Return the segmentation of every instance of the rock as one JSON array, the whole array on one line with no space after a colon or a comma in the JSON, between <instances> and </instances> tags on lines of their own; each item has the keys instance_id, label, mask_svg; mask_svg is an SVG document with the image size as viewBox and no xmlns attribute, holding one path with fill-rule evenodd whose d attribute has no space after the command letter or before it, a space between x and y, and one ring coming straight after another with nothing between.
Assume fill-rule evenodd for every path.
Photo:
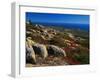
<instances>
[{"instance_id":1,"label":"rock","mask_svg":"<svg viewBox=\"0 0 100 80\"><path fill-rule=\"evenodd\" d=\"M36 30L32 29L32 32L35 33L36 33Z\"/></svg>"},{"instance_id":2,"label":"rock","mask_svg":"<svg viewBox=\"0 0 100 80\"><path fill-rule=\"evenodd\" d=\"M35 53L39 54L45 59L48 55L48 53L45 45L36 43L36 44L33 45L33 50L34 48Z\"/></svg>"},{"instance_id":3,"label":"rock","mask_svg":"<svg viewBox=\"0 0 100 80\"><path fill-rule=\"evenodd\" d=\"M35 43L32 39L31 37L27 37L26 40L27 41L30 46L31 44L31 46L35 44Z\"/></svg>"},{"instance_id":4,"label":"rock","mask_svg":"<svg viewBox=\"0 0 100 80\"><path fill-rule=\"evenodd\" d=\"M42 34L41 37L43 40L47 40L46 39Z\"/></svg>"},{"instance_id":5,"label":"rock","mask_svg":"<svg viewBox=\"0 0 100 80\"><path fill-rule=\"evenodd\" d=\"M71 33L67 33L70 38L75 39L74 35Z\"/></svg>"},{"instance_id":6,"label":"rock","mask_svg":"<svg viewBox=\"0 0 100 80\"><path fill-rule=\"evenodd\" d=\"M37 30L36 33L38 34L42 33L41 32Z\"/></svg>"},{"instance_id":7,"label":"rock","mask_svg":"<svg viewBox=\"0 0 100 80\"><path fill-rule=\"evenodd\" d=\"M32 47L28 41L26 43L26 62L30 62L34 64L35 62L36 64L36 60L35 53Z\"/></svg>"},{"instance_id":8,"label":"rock","mask_svg":"<svg viewBox=\"0 0 100 80\"><path fill-rule=\"evenodd\" d=\"M77 36L76 41L84 41L86 40L80 37L78 37Z\"/></svg>"},{"instance_id":9,"label":"rock","mask_svg":"<svg viewBox=\"0 0 100 80\"><path fill-rule=\"evenodd\" d=\"M26 34L32 34L32 32L28 31L26 31Z\"/></svg>"},{"instance_id":10,"label":"rock","mask_svg":"<svg viewBox=\"0 0 100 80\"><path fill-rule=\"evenodd\" d=\"M32 32L30 31L26 31L26 37L29 36L33 35L32 34Z\"/></svg>"},{"instance_id":11,"label":"rock","mask_svg":"<svg viewBox=\"0 0 100 80\"><path fill-rule=\"evenodd\" d=\"M53 54L59 56L59 55L63 55L65 57L66 55L65 51L61 48L57 46L53 45L49 45L47 46L48 52L49 54Z\"/></svg>"}]
</instances>

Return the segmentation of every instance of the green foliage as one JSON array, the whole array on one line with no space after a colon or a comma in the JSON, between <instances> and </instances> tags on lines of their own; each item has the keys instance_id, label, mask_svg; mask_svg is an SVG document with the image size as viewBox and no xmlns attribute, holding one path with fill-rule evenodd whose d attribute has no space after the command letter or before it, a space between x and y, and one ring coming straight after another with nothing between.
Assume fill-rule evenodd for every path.
<instances>
[{"instance_id":1,"label":"green foliage","mask_svg":"<svg viewBox=\"0 0 100 80\"><path fill-rule=\"evenodd\" d=\"M61 47L66 47L67 45L65 43L63 38L56 36L52 38L49 42L51 44Z\"/></svg>"},{"instance_id":2,"label":"green foliage","mask_svg":"<svg viewBox=\"0 0 100 80\"><path fill-rule=\"evenodd\" d=\"M80 48L80 50L76 53L74 53L73 57L82 64L89 64L89 51L88 51L84 49Z\"/></svg>"},{"instance_id":3,"label":"green foliage","mask_svg":"<svg viewBox=\"0 0 100 80\"><path fill-rule=\"evenodd\" d=\"M84 47L89 48L89 40L88 39L86 40L80 40L75 43L77 43L83 46Z\"/></svg>"}]
</instances>

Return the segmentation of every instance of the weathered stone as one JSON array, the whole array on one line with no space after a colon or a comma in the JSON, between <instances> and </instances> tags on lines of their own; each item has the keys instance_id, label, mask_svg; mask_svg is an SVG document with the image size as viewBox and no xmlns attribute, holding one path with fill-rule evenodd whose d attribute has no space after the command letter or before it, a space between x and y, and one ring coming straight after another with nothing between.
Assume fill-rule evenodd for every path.
<instances>
[{"instance_id":1,"label":"weathered stone","mask_svg":"<svg viewBox=\"0 0 100 80\"><path fill-rule=\"evenodd\" d=\"M61 48L57 46L53 45L48 45L47 49L48 47L48 53L51 54L58 55L56 56L63 55L65 58L66 55L65 51Z\"/></svg>"},{"instance_id":2,"label":"weathered stone","mask_svg":"<svg viewBox=\"0 0 100 80\"><path fill-rule=\"evenodd\" d=\"M27 42L26 43L26 62L36 63L36 60L35 53L31 45Z\"/></svg>"},{"instance_id":3,"label":"weathered stone","mask_svg":"<svg viewBox=\"0 0 100 80\"><path fill-rule=\"evenodd\" d=\"M36 44L33 45L33 50L34 48L35 53L39 54L44 58L46 58L48 55L48 53L45 45L36 43Z\"/></svg>"}]
</instances>

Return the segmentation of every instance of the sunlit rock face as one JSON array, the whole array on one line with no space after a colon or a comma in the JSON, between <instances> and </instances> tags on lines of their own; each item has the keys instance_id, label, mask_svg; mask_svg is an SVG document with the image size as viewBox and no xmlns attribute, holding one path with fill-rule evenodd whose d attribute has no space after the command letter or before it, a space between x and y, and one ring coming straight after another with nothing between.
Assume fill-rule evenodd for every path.
<instances>
[{"instance_id":1,"label":"sunlit rock face","mask_svg":"<svg viewBox=\"0 0 100 80\"><path fill-rule=\"evenodd\" d=\"M47 50L48 48L48 53L51 54L52 54L56 56L60 56L58 55L63 56L65 57L66 55L65 51L59 47L54 45L48 45Z\"/></svg>"},{"instance_id":2,"label":"sunlit rock face","mask_svg":"<svg viewBox=\"0 0 100 80\"><path fill-rule=\"evenodd\" d=\"M35 53L40 55L45 59L48 55L48 53L45 45L36 43L36 44L33 45L33 50L34 48Z\"/></svg>"},{"instance_id":3,"label":"sunlit rock face","mask_svg":"<svg viewBox=\"0 0 100 80\"><path fill-rule=\"evenodd\" d=\"M36 63L36 60L35 53L31 45L27 42L26 43L26 62L35 63Z\"/></svg>"}]
</instances>

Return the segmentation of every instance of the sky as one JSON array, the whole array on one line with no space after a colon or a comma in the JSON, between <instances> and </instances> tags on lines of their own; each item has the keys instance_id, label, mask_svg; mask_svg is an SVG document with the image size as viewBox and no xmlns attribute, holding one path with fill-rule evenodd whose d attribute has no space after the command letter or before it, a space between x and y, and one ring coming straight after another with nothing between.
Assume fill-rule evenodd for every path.
<instances>
[{"instance_id":1,"label":"sky","mask_svg":"<svg viewBox=\"0 0 100 80\"><path fill-rule=\"evenodd\" d=\"M26 12L26 21L27 21L31 20L33 23L37 23L48 24L60 24L62 25L65 24L63 25L72 24L70 25L75 24L89 25L89 15L85 15L73 14L65 14L51 13L40 13Z\"/></svg>"}]
</instances>

